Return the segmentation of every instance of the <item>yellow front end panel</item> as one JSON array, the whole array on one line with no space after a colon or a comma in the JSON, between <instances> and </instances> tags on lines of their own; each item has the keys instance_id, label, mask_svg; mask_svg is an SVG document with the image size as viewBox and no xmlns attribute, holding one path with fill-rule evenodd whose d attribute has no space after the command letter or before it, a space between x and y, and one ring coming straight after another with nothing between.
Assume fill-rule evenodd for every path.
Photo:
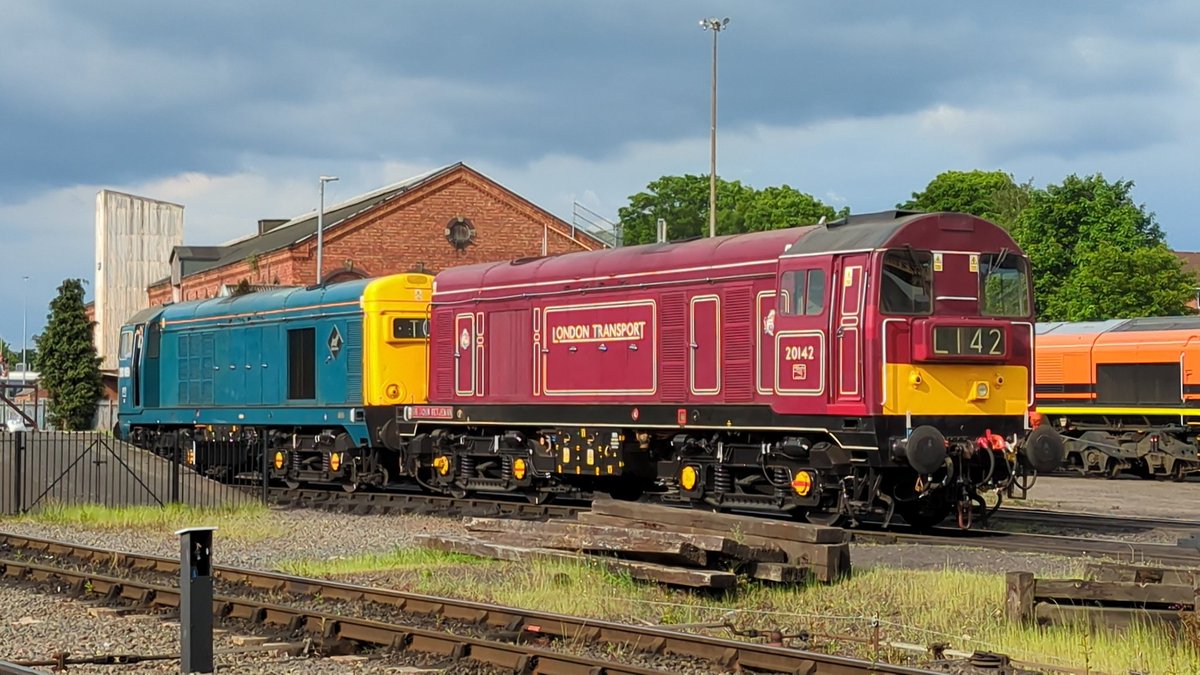
<instances>
[{"instance_id":1,"label":"yellow front end panel","mask_svg":"<svg viewBox=\"0 0 1200 675\"><path fill-rule=\"evenodd\" d=\"M979 416L994 415L1024 415L1028 408L1029 390L1028 369L1022 366L1001 365L935 364L890 364L885 367L884 387L886 395L882 411L887 415Z\"/></svg>"},{"instance_id":2,"label":"yellow front end panel","mask_svg":"<svg viewBox=\"0 0 1200 675\"><path fill-rule=\"evenodd\" d=\"M429 350L428 323L433 276L421 274L399 274L380 278L369 284L363 293L364 327L363 401L366 406L383 406L421 404L427 402Z\"/></svg>"}]
</instances>

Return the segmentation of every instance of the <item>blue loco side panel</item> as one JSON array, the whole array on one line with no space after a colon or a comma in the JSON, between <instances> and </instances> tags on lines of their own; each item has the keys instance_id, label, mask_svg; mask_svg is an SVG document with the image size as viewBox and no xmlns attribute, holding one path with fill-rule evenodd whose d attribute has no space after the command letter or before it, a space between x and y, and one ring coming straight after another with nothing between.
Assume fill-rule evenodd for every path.
<instances>
[{"instance_id":1,"label":"blue loco side panel","mask_svg":"<svg viewBox=\"0 0 1200 675\"><path fill-rule=\"evenodd\" d=\"M158 378L144 378L144 384L155 387L155 395L141 399L158 405L130 409L121 416L122 424L153 425L229 424L280 427L309 426L343 428L365 443L368 433L360 415L350 414L362 401L362 312L359 300L369 279L310 289L284 289L168 306L162 309L157 359L142 362L156 371ZM120 383L129 386L128 376Z\"/></svg>"}]
</instances>

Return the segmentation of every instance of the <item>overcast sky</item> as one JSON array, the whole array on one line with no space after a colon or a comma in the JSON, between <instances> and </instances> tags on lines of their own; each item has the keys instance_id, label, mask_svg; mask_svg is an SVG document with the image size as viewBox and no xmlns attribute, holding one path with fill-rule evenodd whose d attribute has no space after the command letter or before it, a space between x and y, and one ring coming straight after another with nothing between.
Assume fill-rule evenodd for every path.
<instances>
[{"instance_id":1,"label":"overcast sky","mask_svg":"<svg viewBox=\"0 0 1200 675\"><path fill-rule=\"evenodd\" d=\"M711 36L697 26L704 15L732 18L719 38L719 174L760 188L784 183L859 213L891 208L945 169L1000 169L1044 187L1072 172L1135 180L1134 198L1154 212L1176 249L1200 249L1192 204L1200 175L1200 3L1190 0L1035 2L799 2L783 0L729 2L469 1L300 3L283 1L91 2L0 0L0 149L0 224L7 249L0 279L0 336L20 344L24 275L28 274L29 334L40 332L55 287L66 277L94 278L94 194L105 187L185 205L185 243L217 244L250 232L259 218L289 218L317 208L319 174L341 176L325 192L328 204L461 160L569 221L574 200L612 219L628 197L662 174L708 173Z\"/></svg>"}]
</instances>

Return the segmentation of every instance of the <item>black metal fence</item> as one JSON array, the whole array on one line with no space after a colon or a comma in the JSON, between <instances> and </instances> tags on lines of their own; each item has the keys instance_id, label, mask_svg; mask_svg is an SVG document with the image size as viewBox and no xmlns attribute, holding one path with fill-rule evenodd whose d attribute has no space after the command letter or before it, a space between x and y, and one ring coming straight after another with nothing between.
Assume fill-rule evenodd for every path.
<instances>
[{"instance_id":1,"label":"black metal fence","mask_svg":"<svg viewBox=\"0 0 1200 675\"><path fill-rule=\"evenodd\" d=\"M174 504L216 508L266 501L268 488L265 449L256 442L207 442L200 444L184 438L159 443L153 450L139 448L103 432L42 432L0 432L0 513L20 514L52 506L95 504L109 507L128 506L162 506Z\"/></svg>"}]
</instances>

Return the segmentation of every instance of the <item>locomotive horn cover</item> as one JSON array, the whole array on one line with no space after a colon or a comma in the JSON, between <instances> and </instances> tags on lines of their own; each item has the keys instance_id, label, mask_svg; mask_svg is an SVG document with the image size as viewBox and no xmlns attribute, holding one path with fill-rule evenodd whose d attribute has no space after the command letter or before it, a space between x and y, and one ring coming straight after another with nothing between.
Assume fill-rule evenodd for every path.
<instances>
[{"instance_id":1,"label":"locomotive horn cover","mask_svg":"<svg viewBox=\"0 0 1200 675\"><path fill-rule=\"evenodd\" d=\"M1054 428L1048 425L1041 425L1032 430L1024 443L1020 448L1020 453L1027 463L1039 472L1048 472L1054 470L1062 465L1065 455L1065 445L1062 438Z\"/></svg>"},{"instance_id":2,"label":"locomotive horn cover","mask_svg":"<svg viewBox=\"0 0 1200 675\"><path fill-rule=\"evenodd\" d=\"M923 425L914 429L904 446L904 454L912 468L922 474L931 474L943 466L948 453L945 438L941 432L932 426Z\"/></svg>"}]
</instances>

